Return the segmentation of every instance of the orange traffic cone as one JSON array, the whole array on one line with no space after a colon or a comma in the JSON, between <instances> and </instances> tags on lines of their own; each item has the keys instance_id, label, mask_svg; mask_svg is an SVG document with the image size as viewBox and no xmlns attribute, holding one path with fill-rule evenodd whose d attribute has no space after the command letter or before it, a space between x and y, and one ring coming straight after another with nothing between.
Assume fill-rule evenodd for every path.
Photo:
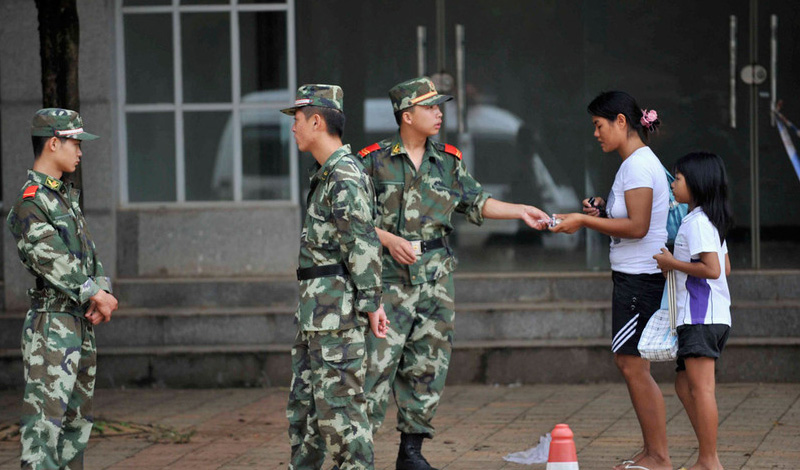
<instances>
[{"instance_id":1,"label":"orange traffic cone","mask_svg":"<svg viewBox=\"0 0 800 470\"><path fill-rule=\"evenodd\" d=\"M546 470L579 470L576 449L573 437L573 433L566 424L557 424L551 433L551 441L549 451L549 455Z\"/></svg>"}]
</instances>

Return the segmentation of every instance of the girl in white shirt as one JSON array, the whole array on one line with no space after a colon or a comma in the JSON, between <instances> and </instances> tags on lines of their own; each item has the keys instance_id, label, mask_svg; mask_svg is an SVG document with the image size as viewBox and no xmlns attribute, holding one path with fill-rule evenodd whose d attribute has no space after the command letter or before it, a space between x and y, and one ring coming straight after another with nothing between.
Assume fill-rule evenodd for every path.
<instances>
[{"instance_id":1,"label":"girl in white shirt","mask_svg":"<svg viewBox=\"0 0 800 470\"><path fill-rule=\"evenodd\" d=\"M731 325L730 298L727 281L731 269L725 237L732 223L731 211L727 196L727 178L723 160L718 156L704 151L683 156L675 165L675 181L671 184L676 201L689 204L690 213L683 219L676 237L674 256L664 249L654 257L662 271L676 270L677 303L678 363L675 387L693 426L699 443L698 459L692 469L722 470L717 451L718 412L715 396L715 363L727 341Z\"/></svg>"},{"instance_id":2,"label":"girl in white shirt","mask_svg":"<svg viewBox=\"0 0 800 470\"><path fill-rule=\"evenodd\" d=\"M582 227L594 229L611 237L610 257L614 287L612 295L612 349L615 363L624 377L643 435L643 450L616 466L616 470L629 469L672 470L667 444L665 403L660 389L650 373L650 362L640 357L638 349L639 338L650 317L659 308L665 281L652 255L665 245L667 238L666 225L669 201L669 191L666 173L660 161L646 143L660 122L654 110L643 110L631 95L620 91L601 93L588 107L594 127L594 135L605 153L617 153L622 159L607 202L597 196L591 205L588 199L583 201L584 213L556 214L561 221L551 231L573 233Z\"/></svg>"}]
</instances>

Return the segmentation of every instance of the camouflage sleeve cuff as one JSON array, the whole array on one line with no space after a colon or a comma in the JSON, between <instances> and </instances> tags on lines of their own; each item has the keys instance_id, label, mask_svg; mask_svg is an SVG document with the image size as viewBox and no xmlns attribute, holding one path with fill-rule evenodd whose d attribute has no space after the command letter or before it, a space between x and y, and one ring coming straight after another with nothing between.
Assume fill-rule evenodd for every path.
<instances>
[{"instance_id":1,"label":"camouflage sleeve cuff","mask_svg":"<svg viewBox=\"0 0 800 470\"><path fill-rule=\"evenodd\" d=\"M486 203L491 196L491 194L487 192L481 192L480 196L476 199L474 203L467 212L467 219L469 222L479 226L482 225L485 219L483 214L483 210Z\"/></svg>"},{"instance_id":2,"label":"camouflage sleeve cuff","mask_svg":"<svg viewBox=\"0 0 800 470\"><path fill-rule=\"evenodd\" d=\"M79 295L79 303L82 305L89 301L89 299L98 293L101 289L100 285L93 279L89 278L81 285Z\"/></svg>"},{"instance_id":3,"label":"camouflage sleeve cuff","mask_svg":"<svg viewBox=\"0 0 800 470\"><path fill-rule=\"evenodd\" d=\"M355 307L357 311L365 313L371 313L375 311L380 307L381 297L381 288L377 288L366 290L359 290L356 295L356 305Z\"/></svg>"},{"instance_id":4,"label":"camouflage sleeve cuff","mask_svg":"<svg viewBox=\"0 0 800 470\"><path fill-rule=\"evenodd\" d=\"M101 289L109 293L113 293L112 284L110 278L105 276L98 276L100 277L95 277L95 281Z\"/></svg>"}]
</instances>

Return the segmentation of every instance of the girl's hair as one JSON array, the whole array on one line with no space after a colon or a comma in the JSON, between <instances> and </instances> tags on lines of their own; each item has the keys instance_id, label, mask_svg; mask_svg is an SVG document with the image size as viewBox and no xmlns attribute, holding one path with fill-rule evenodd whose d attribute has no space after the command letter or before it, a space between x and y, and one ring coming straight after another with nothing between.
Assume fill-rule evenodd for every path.
<instances>
[{"instance_id":1,"label":"girl's hair","mask_svg":"<svg viewBox=\"0 0 800 470\"><path fill-rule=\"evenodd\" d=\"M648 143L650 134L656 131L661 122L655 117L652 121L649 117L656 116L655 110L650 110L647 120L643 124L643 116L648 113L647 110L640 108L635 99L627 93L622 91L610 91L599 94L588 106L587 109L590 115L604 118L614 122L619 114L623 114L626 118L629 130L635 130L644 143Z\"/></svg>"},{"instance_id":2,"label":"girl's hair","mask_svg":"<svg viewBox=\"0 0 800 470\"><path fill-rule=\"evenodd\" d=\"M720 234L720 243L724 240L733 224L732 212L728 198L728 181L724 162L718 155L708 152L693 152L682 157L675 163L674 172L682 174L695 205L701 207Z\"/></svg>"}]
</instances>

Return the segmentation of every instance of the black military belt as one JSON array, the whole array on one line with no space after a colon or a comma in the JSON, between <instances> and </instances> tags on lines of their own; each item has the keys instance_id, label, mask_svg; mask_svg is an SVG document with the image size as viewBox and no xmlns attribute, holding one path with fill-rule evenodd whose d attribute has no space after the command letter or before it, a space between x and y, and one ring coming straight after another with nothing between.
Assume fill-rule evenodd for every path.
<instances>
[{"instance_id":1,"label":"black military belt","mask_svg":"<svg viewBox=\"0 0 800 470\"><path fill-rule=\"evenodd\" d=\"M297 279L300 281L324 277L340 275L348 275L349 273L346 267L343 263L334 264L310 267L308 268L297 268Z\"/></svg>"},{"instance_id":2,"label":"black military belt","mask_svg":"<svg viewBox=\"0 0 800 470\"><path fill-rule=\"evenodd\" d=\"M443 248L446 246L445 237L440 238L431 240L424 241L420 240L414 240L410 241L414 250L417 255L436 249Z\"/></svg>"}]
</instances>

